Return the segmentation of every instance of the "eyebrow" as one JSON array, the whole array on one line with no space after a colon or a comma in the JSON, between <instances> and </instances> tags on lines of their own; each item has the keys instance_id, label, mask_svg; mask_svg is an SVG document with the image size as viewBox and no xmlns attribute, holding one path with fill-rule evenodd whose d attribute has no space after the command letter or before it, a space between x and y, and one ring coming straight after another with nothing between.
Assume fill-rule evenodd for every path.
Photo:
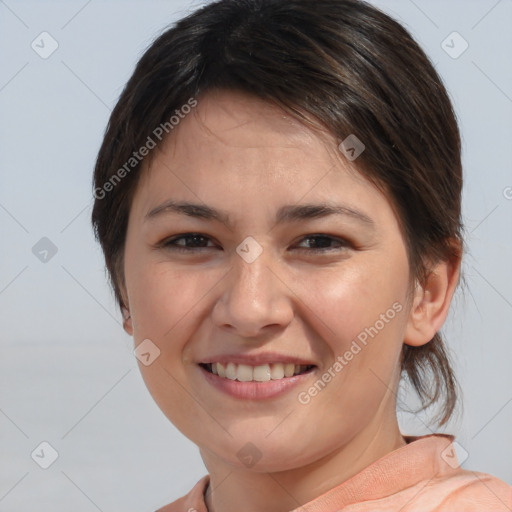
<instances>
[{"instance_id":1,"label":"eyebrow","mask_svg":"<svg viewBox=\"0 0 512 512\"><path fill-rule=\"evenodd\" d=\"M285 205L278 210L275 221L278 226L280 224L326 217L332 215L338 215L347 216L373 227L375 223L369 216L358 210L346 206L323 203L317 204L291 205ZM145 221L151 220L165 213L175 213L206 220L215 220L227 225L230 224L228 213L203 204L196 204L188 202L178 202L173 200L169 200L151 209L145 216Z\"/></svg>"}]
</instances>

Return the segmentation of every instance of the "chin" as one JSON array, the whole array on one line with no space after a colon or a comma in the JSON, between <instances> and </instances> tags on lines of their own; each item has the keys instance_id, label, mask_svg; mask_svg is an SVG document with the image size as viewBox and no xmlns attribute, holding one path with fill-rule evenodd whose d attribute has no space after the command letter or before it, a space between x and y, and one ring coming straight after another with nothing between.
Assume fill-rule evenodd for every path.
<instances>
[{"instance_id":1,"label":"chin","mask_svg":"<svg viewBox=\"0 0 512 512\"><path fill-rule=\"evenodd\" d=\"M311 446L307 447L301 442L295 442L291 436L277 435L272 439L263 434L253 436L247 434L243 436L226 437L225 442L216 442L214 446L211 445L211 436L205 450L201 449L201 453L206 452L205 463L220 459L226 464L237 470L247 470L257 473L272 473L292 470L309 464L321 457L310 452Z\"/></svg>"}]
</instances>

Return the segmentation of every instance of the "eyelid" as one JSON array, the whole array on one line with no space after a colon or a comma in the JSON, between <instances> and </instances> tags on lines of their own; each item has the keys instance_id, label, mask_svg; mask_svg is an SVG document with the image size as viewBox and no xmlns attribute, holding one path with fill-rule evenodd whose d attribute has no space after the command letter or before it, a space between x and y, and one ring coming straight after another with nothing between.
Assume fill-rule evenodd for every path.
<instances>
[{"instance_id":1,"label":"eyelid","mask_svg":"<svg viewBox=\"0 0 512 512\"><path fill-rule=\"evenodd\" d=\"M329 253L342 250L349 248L354 248L354 244L345 238L324 233L308 233L300 237L297 241L292 243L292 248L302 252L313 253ZM214 239L207 234L194 232L188 232L174 235L163 240L156 247L173 251L190 253L197 252L201 252L207 249L218 248ZM333 243L338 244L338 247L318 247L314 248L302 247L295 247L295 246L309 239L326 239ZM203 238L208 243L215 244L209 246L189 247L185 245L180 245L176 243L180 239L189 239L194 237Z\"/></svg>"},{"instance_id":2,"label":"eyelid","mask_svg":"<svg viewBox=\"0 0 512 512\"><path fill-rule=\"evenodd\" d=\"M303 236L299 239L298 243L308 239L327 239L335 243L339 244L339 247L315 248L299 248L299 250L304 250L308 252L325 252L323 253L349 248L354 248L354 244L345 238L337 236L324 233L311 233Z\"/></svg>"},{"instance_id":3,"label":"eyelid","mask_svg":"<svg viewBox=\"0 0 512 512\"><path fill-rule=\"evenodd\" d=\"M215 243L211 236L201 233L191 232L179 234L166 238L157 244L157 247L166 248L172 248L172 250L196 251L199 250L212 248L212 246L202 247L188 247L185 245L172 244L172 243L182 239L192 238L194 237L203 238L207 240L207 242Z\"/></svg>"}]
</instances>

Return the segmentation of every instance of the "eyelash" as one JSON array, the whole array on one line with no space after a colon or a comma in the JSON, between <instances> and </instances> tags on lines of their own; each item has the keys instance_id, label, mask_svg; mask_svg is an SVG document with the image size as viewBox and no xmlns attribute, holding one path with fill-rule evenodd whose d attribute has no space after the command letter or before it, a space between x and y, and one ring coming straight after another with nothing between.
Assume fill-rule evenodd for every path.
<instances>
[{"instance_id":1,"label":"eyelash","mask_svg":"<svg viewBox=\"0 0 512 512\"><path fill-rule=\"evenodd\" d=\"M212 241L209 237L200 233L186 233L163 241L159 245L164 248L176 252L189 253L199 250L210 249L213 247L192 247L180 246L176 244L177 241L186 239L199 238L208 241ZM300 241L301 242L305 240L327 240L333 243L339 244L338 248L329 247L317 248L299 248L299 250L304 250L310 253L327 253L337 250L350 248L354 246L347 240L324 234L311 234L303 237Z\"/></svg>"}]
</instances>

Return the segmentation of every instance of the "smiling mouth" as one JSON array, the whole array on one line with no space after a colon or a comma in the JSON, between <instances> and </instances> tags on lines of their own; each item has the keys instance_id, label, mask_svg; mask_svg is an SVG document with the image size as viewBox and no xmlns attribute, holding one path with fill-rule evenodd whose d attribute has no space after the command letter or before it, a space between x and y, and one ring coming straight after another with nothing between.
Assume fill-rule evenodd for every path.
<instances>
[{"instance_id":1,"label":"smiling mouth","mask_svg":"<svg viewBox=\"0 0 512 512\"><path fill-rule=\"evenodd\" d=\"M221 378L243 382L267 382L273 380L277 380L286 379L297 375L301 375L311 371L316 367L313 365L297 365L293 363L279 363L265 364L254 366L242 364L228 363L202 363L199 365L208 372L216 375Z\"/></svg>"}]
</instances>

